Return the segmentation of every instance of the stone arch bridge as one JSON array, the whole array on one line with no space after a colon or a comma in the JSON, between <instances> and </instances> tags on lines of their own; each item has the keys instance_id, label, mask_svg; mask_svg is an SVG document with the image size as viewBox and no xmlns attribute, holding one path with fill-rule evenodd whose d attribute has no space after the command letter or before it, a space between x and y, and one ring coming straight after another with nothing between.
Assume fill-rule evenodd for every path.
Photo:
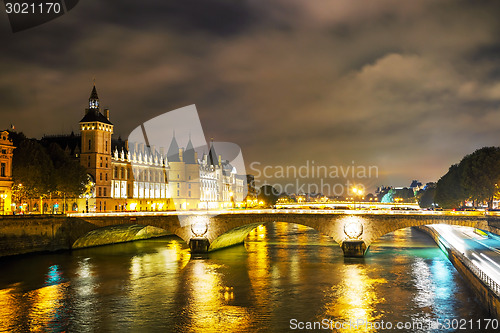
<instances>
[{"instance_id":1,"label":"stone arch bridge","mask_svg":"<svg viewBox=\"0 0 500 333\"><path fill-rule=\"evenodd\" d=\"M249 232L259 225L271 222L283 222L299 224L310 227L331 238L341 246L345 256L352 257L363 256L371 243L383 235L402 228L433 224L444 224L471 227L500 234L500 217L482 215L478 216L436 214L432 212L426 213L400 212L402 213L388 212L380 213L323 211L315 210L249 210L245 211L202 212L134 213L72 214L68 219L72 243L91 231L103 227L132 224L157 227L165 230L178 236L189 244L192 252L202 253L242 243Z\"/></svg>"}]
</instances>

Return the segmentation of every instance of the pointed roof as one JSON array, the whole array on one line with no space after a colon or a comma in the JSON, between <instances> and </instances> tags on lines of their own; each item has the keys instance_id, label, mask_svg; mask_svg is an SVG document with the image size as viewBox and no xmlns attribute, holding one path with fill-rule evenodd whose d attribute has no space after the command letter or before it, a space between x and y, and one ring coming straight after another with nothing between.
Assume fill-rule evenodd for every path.
<instances>
[{"instance_id":1,"label":"pointed roof","mask_svg":"<svg viewBox=\"0 0 500 333\"><path fill-rule=\"evenodd\" d=\"M93 87L89 100L97 100L99 99L96 89L95 85L94 83Z\"/></svg>"},{"instance_id":2,"label":"pointed roof","mask_svg":"<svg viewBox=\"0 0 500 333\"><path fill-rule=\"evenodd\" d=\"M111 125L113 125L108 119L97 110L90 110L80 121L80 123L85 122L99 122Z\"/></svg>"},{"instance_id":3,"label":"pointed roof","mask_svg":"<svg viewBox=\"0 0 500 333\"><path fill-rule=\"evenodd\" d=\"M195 151L191 141L191 139L190 137L183 156L184 157L184 161L188 164L197 164L195 157Z\"/></svg>"},{"instance_id":4,"label":"pointed roof","mask_svg":"<svg viewBox=\"0 0 500 333\"><path fill-rule=\"evenodd\" d=\"M99 122L111 125L113 125L104 115L100 113L97 103L91 103L94 101L98 101L98 95L96 90L95 83L94 85L91 94L89 98L89 108L84 117L80 122L80 123L85 122ZM97 106L92 107L92 105L97 105Z\"/></svg>"},{"instance_id":5,"label":"pointed roof","mask_svg":"<svg viewBox=\"0 0 500 333\"><path fill-rule=\"evenodd\" d=\"M216 154L213 143L213 139L212 138L211 143L210 150L208 156L208 164L210 165L217 166L219 165L218 160L217 154Z\"/></svg>"},{"instance_id":6,"label":"pointed roof","mask_svg":"<svg viewBox=\"0 0 500 333\"><path fill-rule=\"evenodd\" d=\"M180 162L179 151L179 147L175 138L175 131L173 134L173 137L168 150L167 153L167 158L169 162Z\"/></svg>"}]
</instances>

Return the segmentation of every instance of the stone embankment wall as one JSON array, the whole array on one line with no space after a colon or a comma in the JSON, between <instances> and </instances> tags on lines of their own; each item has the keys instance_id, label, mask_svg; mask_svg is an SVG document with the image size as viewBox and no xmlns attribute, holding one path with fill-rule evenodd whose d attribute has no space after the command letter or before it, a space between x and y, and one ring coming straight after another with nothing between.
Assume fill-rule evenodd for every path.
<instances>
[{"instance_id":1,"label":"stone embankment wall","mask_svg":"<svg viewBox=\"0 0 500 333\"><path fill-rule=\"evenodd\" d=\"M477 298L489 312L491 316L500 319L500 297L487 282L480 278L480 274L479 270L475 271L468 266L467 259L463 257L463 255L452 248L451 249L446 247L442 244L440 246L439 234L433 229L423 226L419 226L414 228L416 228L430 235L436 243L446 254L451 262L460 274L469 285L474 292Z\"/></svg>"}]
</instances>

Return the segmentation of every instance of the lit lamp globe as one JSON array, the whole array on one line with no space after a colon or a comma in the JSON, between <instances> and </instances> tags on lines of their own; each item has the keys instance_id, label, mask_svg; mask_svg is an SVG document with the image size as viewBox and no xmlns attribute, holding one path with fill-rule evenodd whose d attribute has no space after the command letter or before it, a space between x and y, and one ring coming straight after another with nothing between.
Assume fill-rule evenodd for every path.
<instances>
[{"instance_id":1,"label":"lit lamp globe","mask_svg":"<svg viewBox=\"0 0 500 333\"><path fill-rule=\"evenodd\" d=\"M349 222L344 225L344 232L349 238L350 239L357 239L362 235L363 231L363 226L360 222L352 221L353 222Z\"/></svg>"},{"instance_id":2,"label":"lit lamp globe","mask_svg":"<svg viewBox=\"0 0 500 333\"><path fill-rule=\"evenodd\" d=\"M191 225L191 230L194 236L197 237L202 237L207 233L208 229L208 227L206 223L202 222L197 222Z\"/></svg>"}]
</instances>

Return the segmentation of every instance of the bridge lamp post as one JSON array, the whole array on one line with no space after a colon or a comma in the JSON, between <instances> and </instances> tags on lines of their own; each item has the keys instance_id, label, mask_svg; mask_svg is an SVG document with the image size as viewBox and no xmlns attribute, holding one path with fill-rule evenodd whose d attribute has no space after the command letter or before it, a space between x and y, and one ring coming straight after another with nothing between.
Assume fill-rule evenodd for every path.
<instances>
[{"instance_id":1,"label":"bridge lamp post","mask_svg":"<svg viewBox=\"0 0 500 333\"><path fill-rule=\"evenodd\" d=\"M354 194L354 209L356 209L356 196L357 196L361 197L363 194L364 193L362 189L359 189L355 187L352 190L352 191ZM360 202L360 206L361 208L361 204Z\"/></svg>"},{"instance_id":2,"label":"bridge lamp post","mask_svg":"<svg viewBox=\"0 0 500 333\"><path fill-rule=\"evenodd\" d=\"M229 193L231 202L231 207L233 208L235 207L235 203L234 194L232 191Z\"/></svg>"},{"instance_id":3,"label":"bridge lamp post","mask_svg":"<svg viewBox=\"0 0 500 333\"><path fill-rule=\"evenodd\" d=\"M86 212L88 215L89 209L89 194L87 193L85 194L86 204Z\"/></svg>"},{"instance_id":4,"label":"bridge lamp post","mask_svg":"<svg viewBox=\"0 0 500 333\"><path fill-rule=\"evenodd\" d=\"M210 245L206 235L208 231L208 226L207 222L202 220L198 220L191 224L191 233L192 235L189 241L189 245L190 249L193 254L207 253Z\"/></svg>"}]
</instances>

